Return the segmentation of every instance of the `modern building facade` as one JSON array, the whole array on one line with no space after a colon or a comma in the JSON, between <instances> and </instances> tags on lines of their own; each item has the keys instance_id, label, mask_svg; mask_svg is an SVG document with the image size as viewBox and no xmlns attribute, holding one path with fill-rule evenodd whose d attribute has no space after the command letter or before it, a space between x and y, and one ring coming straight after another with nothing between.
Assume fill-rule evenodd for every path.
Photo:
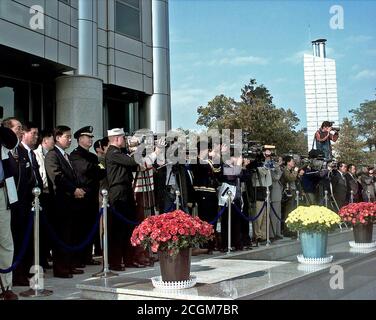
<instances>
[{"instance_id":1,"label":"modern building facade","mask_svg":"<svg viewBox=\"0 0 376 320\"><path fill-rule=\"evenodd\" d=\"M42 128L50 128L60 124L68 125L74 130L86 125L93 125L96 137L102 137L108 128L123 127L129 132L142 128L149 128L154 131L169 130L171 125L170 104L169 35L168 10L168 0L0 0L0 105L3 110L3 117L15 116L24 121L30 120L38 124ZM160 123L165 123L165 128L161 127Z\"/></svg>"},{"instance_id":2,"label":"modern building facade","mask_svg":"<svg viewBox=\"0 0 376 320\"><path fill-rule=\"evenodd\" d=\"M337 94L336 69L335 60L326 57L325 43L326 39L317 39L319 40L312 41L313 55L304 54L304 69L305 91L306 103L307 125L308 147L309 151L312 147L312 144L315 132L321 125L323 121L331 121L335 122L335 126L339 126L339 110Z\"/></svg>"}]
</instances>

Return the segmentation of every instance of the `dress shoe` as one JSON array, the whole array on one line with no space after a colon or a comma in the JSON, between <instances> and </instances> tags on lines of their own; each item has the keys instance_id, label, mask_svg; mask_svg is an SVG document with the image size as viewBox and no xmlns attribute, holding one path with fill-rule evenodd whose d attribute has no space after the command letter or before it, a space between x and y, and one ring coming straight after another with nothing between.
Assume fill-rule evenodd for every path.
<instances>
[{"instance_id":1,"label":"dress shoe","mask_svg":"<svg viewBox=\"0 0 376 320\"><path fill-rule=\"evenodd\" d=\"M0 294L0 299L7 300L18 300L18 296L11 290L10 291L9 289L4 292Z\"/></svg>"},{"instance_id":2,"label":"dress shoe","mask_svg":"<svg viewBox=\"0 0 376 320\"><path fill-rule=\"evenodd\" d=\"M71 270L71 274L75 275L79 274L83 274L84 272L84 270L74 268L72 269Z\"/></svg>"},{"instance_id":3,"label":"dress shoe","mask_svg":"<svg viewBox=\"0 0 376 320\"><path fill-rule=\"evenodd\" d=\"M151 256L150 259L153 263L154 261L154 263L159 261L159 258L157 257Z\"/></svg>"},{"instance_id":4,"label":"dress shoe","mask_svg":"<svg viewBox=\"0 0 376 320\"><path fill-rule=\"evenodd\" d=\"M275 236L276 241L277 240L279 240L283 239L283 236L280 236L279 235Z\"/></svg>"},{"instance_id":5,"label":"dress shoe","mask_svg":"<svg viewBox=\"0 0 376 320\"><path fill-rule=\"evenodd\" d=\"M141 268L145 267L145 265L135 261L127 263L124 264L126 268Z\"/></svg>"},{"instance_id":6,"label":"dress shoe","mask_svg":"<svg viewBox=\"0 0 376 320\"><path fill-rule=\"evenodd\" d=\"M87 266L85 264L81 263L76 263L78 264L74 264L74 268L84 268Z\"/></svg>"},{"instance_id":7,"label":"dress shoe","mask_svg":"<svg viewBox=\"0 0 376 320\"><path fill-rule=\"evenodd\" d=\"M120 265L116 265L114 266L110 266L109 269L115 271L125 271L125 267L124 267Z\"/></svg>"},{"instance_id":8,"label":"dress shoe","mask_svg":"<svg viewBox=\"0 0 376 320\"><path fill-rule=\"evenodd\" d=\"M73 275L71 273L65 272L54 272L54 277L61 278L73 278Z\"/></svg>"},{"instance_id":9,"label":"dress shoe","mask_svg":"<svg viewBox=\"0 0 376 320\"><path fill-rule=\"evenodd\" d=\"M99 261L97 261L93 259L88 261L87 260L86 265L101 265L101 262Z\"/></svg>"},{"instance_id":10,"label":"dress shoe","mask_svg":"<svg viewBox=\"0 0 376 320\"><path fill-rule=\"evenodd\" d=\"M141 264L145 266L154 266L154 262L150 259L146 258L142 259L140 259L136 262L140 264Z\"/></svg>"}]
</instances>

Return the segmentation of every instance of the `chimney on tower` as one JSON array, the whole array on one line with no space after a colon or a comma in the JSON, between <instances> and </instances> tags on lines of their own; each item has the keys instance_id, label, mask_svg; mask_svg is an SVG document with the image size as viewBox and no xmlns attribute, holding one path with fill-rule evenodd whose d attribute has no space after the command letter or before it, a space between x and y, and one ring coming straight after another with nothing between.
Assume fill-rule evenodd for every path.
<instances>
[{"instance_id":1,"label":"chimney on tower","mask_svg":"<svg viewBox=\"0 0 376 320\"><path fill-rule=\"evenodd\" d=\"M325 42L328 41L325 39L319 39L312 41L313 55L319 57L326 58Z\"/></svg>"}]
</instances>

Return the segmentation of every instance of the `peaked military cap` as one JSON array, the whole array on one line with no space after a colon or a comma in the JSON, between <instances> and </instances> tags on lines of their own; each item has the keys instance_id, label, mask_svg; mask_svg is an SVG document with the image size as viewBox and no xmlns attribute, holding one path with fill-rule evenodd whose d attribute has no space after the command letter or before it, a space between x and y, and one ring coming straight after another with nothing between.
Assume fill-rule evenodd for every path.
<instances>
[{"instance_id":1,"label":"peaked military cap","mask_svg":"<svg viewBox=\"0 0 376 320\"><path fill-rule=\"evenodd\" d=\"M94 137L93 132L92 134L93 130L93 127L91 126L86 126L78 130L74 133L74 138L77 139L81 136L84 135L91 136L89 137Z\"/></svg>"}]
</instances>

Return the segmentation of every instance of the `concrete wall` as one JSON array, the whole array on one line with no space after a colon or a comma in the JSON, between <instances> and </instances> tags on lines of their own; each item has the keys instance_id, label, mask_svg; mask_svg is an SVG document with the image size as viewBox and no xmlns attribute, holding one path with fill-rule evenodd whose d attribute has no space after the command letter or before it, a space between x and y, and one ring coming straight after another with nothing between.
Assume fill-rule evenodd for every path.
<instances>
[{"instance_id":1,"label":"concrete wall","mask_svg":"<svg viewBox=\"0 0 376 320\"><path fill-rule=\"evenodd\" d=\"M56 125L69 125L72 130L72 135L76 130L89 125L93 126L94 132L95 140L101 138L103 135L103 111L102 102L103 98L102 81L99 79L93 77L83 76L64 76L56 79ZM73 138L72 141L71 150L77 145L77 141Z\"/></svg>"},{"instance_id":2,"label":"concrete wall","mask_svg":"<svg viewBox=\"0 0 376 320\"><path fill-rule=\"evenodd\" d=\"M61 64L73 69L78 69L78 4L78 0L71 0L69 5L61 1L55 0L0 0L0 44L14 48ZM98 29L97 27L98 44L97 49L98 77L102 79L104 83L113 84L149 94L153 94L152 35L152 0L141 0L141 40L139 41L115 32L115 6L116 0L82 0L86 1L92 1L98 13L97 17ZM44 29L31 30L29 23L33 15L29 12L32 5L38 5L44 8Z\"/></svg>"},{"instance_id":3,"label":"concrete wall","mask_svg":"<svg viewBox=\"0 0 376 320\"><path fill-rule=\"evenodd\" d=\"M140 0L141 10L141 41L137 40L119 33L115 32L115 8L116 0L98 1L98 2L98 76L103 79L104 83L113 84L143 92L147 94L152 94L153 88L152 80L153 76L152 55L152 19L151 14L152 0Z\"/></svg>"},{"instance_id":4,"label":"concrete wall","mask_svg":"<svg viewBox=\"0 0 376 320\"><path fill-rule=\"evenodd\" d=\"M73 69L77 68L78 63L77 14L77 10L78 0L70 0L70 6L58 0L0 0L0 44L14 48L64 65ZM33 30L30 26L30 20L35 14L30 14L30 6L38 5L44 8L44 28Z\"/></svg>"}]
</instances>

